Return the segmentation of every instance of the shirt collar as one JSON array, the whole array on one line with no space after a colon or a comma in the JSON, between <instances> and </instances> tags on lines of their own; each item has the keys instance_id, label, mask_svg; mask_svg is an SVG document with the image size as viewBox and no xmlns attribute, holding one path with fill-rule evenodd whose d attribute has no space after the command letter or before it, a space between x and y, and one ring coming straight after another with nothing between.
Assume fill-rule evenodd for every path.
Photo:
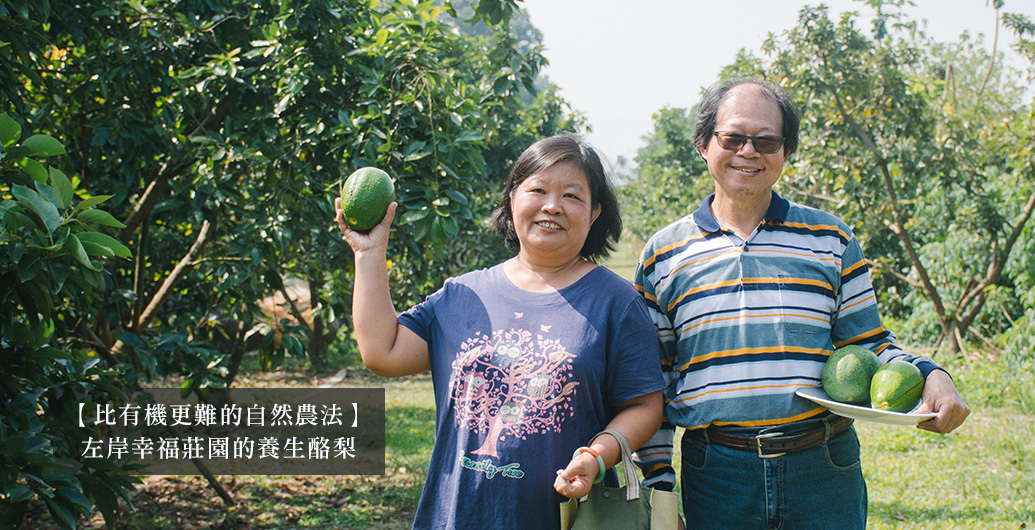
<instances>
[{"instance_id":1,"label":"shirt collar","mask_svg":"<svg viewBox=\"0 0 1035 530\"><path fill-rule=\"evenodd\" d=\"M694 222L705 232L716 232L720 230L720 225L713 215L710 206L716 194L712 193L702 201L701 205L692 215ZM789 201L779 196L775 191L771 191L772 195L771 201L763 221L780 223L784 222L789 211Z\"/></svg>"}]
</instances>

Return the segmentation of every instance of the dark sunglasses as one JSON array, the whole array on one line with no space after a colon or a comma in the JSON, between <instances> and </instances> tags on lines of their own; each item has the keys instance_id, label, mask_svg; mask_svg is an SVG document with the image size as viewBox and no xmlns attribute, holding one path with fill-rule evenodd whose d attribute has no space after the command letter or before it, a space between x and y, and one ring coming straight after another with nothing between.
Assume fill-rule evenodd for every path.
<instances>
[{"instance_id":1,"label":"dark sunglasses","mask_svg":"<svg viewBox=\"0 0 1035 530\"><path fill-rule=\"evenodd\" d=\"M738 151L750 140L757 152L764 154L772 154L778 152L783 145L784 137L773 135L764 135L750 136L734 132L720 131L715 131L713 134L717 139L719 146L726 150L734 151Z\"/></svg>"}]
</instances>

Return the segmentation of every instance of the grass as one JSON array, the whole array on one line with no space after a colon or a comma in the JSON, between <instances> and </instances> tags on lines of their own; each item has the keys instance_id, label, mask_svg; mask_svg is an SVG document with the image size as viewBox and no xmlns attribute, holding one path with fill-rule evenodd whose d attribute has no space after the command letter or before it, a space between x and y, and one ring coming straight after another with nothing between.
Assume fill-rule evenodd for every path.
<instances>
[{"instance_id":1,"label":"grass","mask_svg":"<svg viewBox=\"0 0 1035 530\"><path fill-rule=\"evenodd\" d=\"M636 268L644 242L633 236L627 234L626 237L621 238L614 252L606 259L601 261L600 265L604 266L632 283Z\"/></svg>"},{"instance_id":2,"label":"grass","mask_svg":"<svg viewBox=\"0 0 1035 530\"><path fill-rule=\"evenodd\" d=\"M1035 520L1035 419L1008 408L975 409L966 423L954 434L943 436L916 429L860 422L858 429L863 445L863 463L868 485L870 510L869 527L874 529L951 528L984 529L1031 528Z\"/></svg>"}]
</instances>

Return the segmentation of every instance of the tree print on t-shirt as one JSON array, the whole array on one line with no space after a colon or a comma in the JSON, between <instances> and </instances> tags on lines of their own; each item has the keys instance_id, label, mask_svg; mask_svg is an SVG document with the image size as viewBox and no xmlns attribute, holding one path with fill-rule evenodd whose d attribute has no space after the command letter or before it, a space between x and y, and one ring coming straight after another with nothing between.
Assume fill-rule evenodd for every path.
<instances>
[{"instance_id":1,"label":"tree print on t-shirt","mask_svg":"<svg viewBox=\"0 0 1035 530\"><path fill-rule=\"evenodd\" d=\"M563 422L574 414L571 404L578 382L573 381L572 359L576 356L557 340L546 338L551 326L541 326L540 333L519 329L493 331L491 336L480 333L464 342L452 366L456 376L452 383L452 397L456 404L455 415L459 427L487 433L484 444L471 453L497 457L497 444L509 437L526 438L528 434L560 432Z\"/></svg>"}]
</instances>

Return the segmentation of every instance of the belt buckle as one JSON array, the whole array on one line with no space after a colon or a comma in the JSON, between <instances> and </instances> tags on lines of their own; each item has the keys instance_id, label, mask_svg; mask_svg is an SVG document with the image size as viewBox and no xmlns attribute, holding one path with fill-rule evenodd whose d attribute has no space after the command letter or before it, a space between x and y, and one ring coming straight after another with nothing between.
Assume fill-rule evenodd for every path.
<instances>
[{"instance_id":1,"label":"belt buckle","mask_svg":"<svg viewBox=\"0 0 1035 530\"><path fill-rule=\"evenodd\" d=\"M783 452L775 454L763 454L762 449L762 444L764 439L766 439L781 436L784 434L780 432L768 433L760 434L755 437L756 440L758 457L763 459L776 458L785 455L787 452Z\"/></svg>"}]
</instances>

